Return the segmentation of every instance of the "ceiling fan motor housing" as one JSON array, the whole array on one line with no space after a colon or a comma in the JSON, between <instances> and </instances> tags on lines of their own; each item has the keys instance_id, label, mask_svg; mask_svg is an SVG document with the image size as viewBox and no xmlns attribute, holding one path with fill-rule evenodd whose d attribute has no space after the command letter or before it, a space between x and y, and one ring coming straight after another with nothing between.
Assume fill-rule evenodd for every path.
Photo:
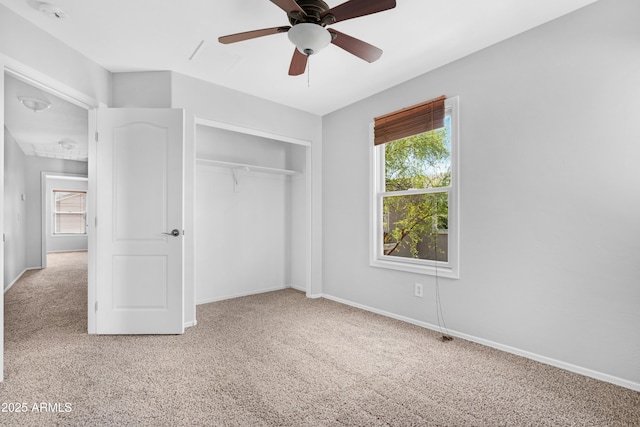
<instances>
[{"instance_id":1,"label":"ceiling fan motor housing","mask_svg":"<svg viewBox=\"0 0 640 427\"><path fill-rule=\"evenodd\" d=\"M322 14L329 10L330 8L323 0L296 0L296 2L304 11L306 15L305 16L298 12L292 12L287 15L292 26L294 26L300 23L313 23L322 25L322 26L333 23L334 20L332 15L328 15L321 19Z\"/></svg>"}]
</instances>

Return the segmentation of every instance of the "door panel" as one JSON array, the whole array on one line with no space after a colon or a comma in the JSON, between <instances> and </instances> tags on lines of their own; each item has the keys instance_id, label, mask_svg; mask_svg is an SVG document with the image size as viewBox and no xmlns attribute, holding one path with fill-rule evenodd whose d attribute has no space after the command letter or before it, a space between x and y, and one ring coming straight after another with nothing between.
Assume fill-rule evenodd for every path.
<instances>
[{"instance_id":1,"label":"door panel","mask_svg":"<svg viewBox=\"0 0 640 427\"><path fill-rule=\"evenodd\" d=\"M97 175L97 313L97 334L170 334L183 333L183 240L182 236L183 176L183 111L172 109L105 109L98 112ZM173 228L179 231L177 236L168 234Z\"/></svg>"}]
</instances>

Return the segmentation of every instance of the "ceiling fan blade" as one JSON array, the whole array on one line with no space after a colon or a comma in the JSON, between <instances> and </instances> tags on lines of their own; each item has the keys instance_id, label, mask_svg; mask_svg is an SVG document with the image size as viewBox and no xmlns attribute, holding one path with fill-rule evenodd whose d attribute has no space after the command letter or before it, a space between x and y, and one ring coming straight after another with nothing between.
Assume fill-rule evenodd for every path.
<instances>
[{"instance_id":1,"label":"ceiling fan blade","mask_svg":"<svg viewBox=\"0 0 640 427\"><path fill-rule=\"evenodd\" d=\"M220 43L227 44L238 42L251 39L279 33L284 33L288 32L291 27L289 26L283 26L281 27L276 27L245 32L229 35L219 37L218 40Z\"/></svg>"},{"instance_id":2,"label":"ceiling fan blade","mask_svg":"<svg viewBox=\"0 0 640 427\"><path fill-rule=\"evenodd\" d=\"M321 18L329 14L333 15L335 18L335 22L338 22L383 11L397 7L396 6L396 0L350 0L324 12L321 16Z\"/></svg>"},{"instance_id":3,"label":"ceiling fan blade","mask_svg":"<svg viewBox=\"0 0 640 427\"><path fill-rule=\"evenodd\" d=\"M350 53L370 63L379 59L383 52L382 50L374 46L363 41L340 32L333 29L328 29L329 33L336 34L331 43L332 43Z\"/></svg>"},{"instance_id":4,"label":"ceiling fan blade","mask_svg":"<svg viewBox=\"0 0 640 427\"><path fill-rule=\"evenodd\" d=\"M302 14L302 16L306 16L305 12L298 4L295 0L271 0L272 4L273 3L283 10L288 14L292 12L298 12Z\"/></svg>"},{"instance_id":5,"label":"ceiling fan blade","mask_svg":"<svg viewBox=\"0 0 640 427\"><path fill-rule=\"evenodd\" d=\"M294 52L290 66L289 73L290 76L295 76L300 75L304 73L307 65L308 56L302 53L295 47Z\"/></svg>"}]
</instances>

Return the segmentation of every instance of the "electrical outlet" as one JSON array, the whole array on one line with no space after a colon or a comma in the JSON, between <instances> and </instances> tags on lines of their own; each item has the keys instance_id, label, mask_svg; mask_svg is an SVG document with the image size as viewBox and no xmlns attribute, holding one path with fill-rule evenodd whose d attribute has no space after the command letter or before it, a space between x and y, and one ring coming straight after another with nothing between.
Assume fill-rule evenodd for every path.
<instances>
[{"instance_id":1,"label":"electrical outlet","mask_svg":"<svg viewBox=\"0 0 640 427\"><path fill-rule=\"evenodd\" d=\"M414 295L417 297L423 297L423 285L419 283L415 283L414 291Z\"/></svg>"}]
</instances>

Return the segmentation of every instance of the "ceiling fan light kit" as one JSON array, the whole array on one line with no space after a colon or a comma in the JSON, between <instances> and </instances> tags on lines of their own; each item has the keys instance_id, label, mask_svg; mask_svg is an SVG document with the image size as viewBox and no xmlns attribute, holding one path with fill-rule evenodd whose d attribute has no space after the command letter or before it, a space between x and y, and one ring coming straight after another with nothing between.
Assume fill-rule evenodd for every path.
<instances>
[{"instance_id":1,"label":"ceiling fan light kit","mask_svg":"<svg viewBox=\"0 0 640 427\"><path fill-rule=\"evenodd\" d=\"M301 23L292 27L287 33L289 39L297 48L300 52L309 55L315 54L328 45L331 41L332 37L328 30L320 25L311 23Z\"/></svg>"},{"instance_id":2,"label":"ceiling fan light kit","mask_svg":"<svg viewBox=\"0 0 640 427\"><path fill-rule=\"evenodd\" d=\"M265 36L287 32L290 41L296 46L288 74L293 76L303 74L306 67L309 55L315 54L331 43L356 56L368 62L374 62L381 56L382 50L361 40L332 29L328 30L326 26L346 20L384 11L396 7L396 0L349 0L331 9L323 0L272 0L270 1L287 13L287 17L291 26L269 28L222 36L218 39L220 43L226 44L238 42Z\"/></svg>"}]
</instances>

